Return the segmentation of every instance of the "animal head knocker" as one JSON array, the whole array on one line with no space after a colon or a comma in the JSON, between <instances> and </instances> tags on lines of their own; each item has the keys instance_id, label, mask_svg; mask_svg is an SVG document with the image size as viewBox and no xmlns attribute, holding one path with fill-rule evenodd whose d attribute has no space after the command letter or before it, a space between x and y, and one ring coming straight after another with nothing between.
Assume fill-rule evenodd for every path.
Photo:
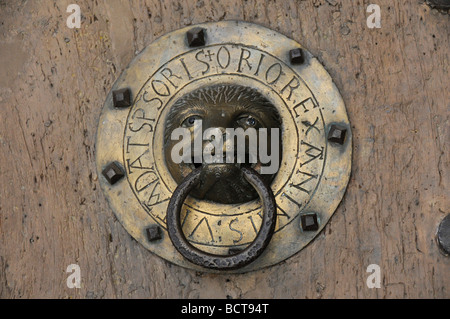
<instances>
[{"instance_id":1,"label":"animal head knocker","mask_svg":"<svg viewBox=\"0 0 450 319\"><path fill-rule=\"evenodd\" d=\"M220 21L188 26L161 36L136 56L116 81L106 99L99 121L96 146L96 159L100 184L118 219L135 239L150 251L180 266L202 271L241 273L274 265L303 249L324 228L344 195L351 171L352 134L343 99L330 76L317 59L302 45L280 33L256 24L240 21Z\"/></svg>"},{"instance_id":2,"label":"animal head knocker","mask_svg":"<svg viewBox=\"0 0 450 319\"><path fill-rule=\"evenodd\" d=\"M179 183L196 167L203 166L202 178L200 183L190 194L197 198L227 204L247 202L258 197L254 188L246 181L240 169L241 166L251 167L256 171L260 173L263 164L258 154L258 146L253 160L250 149L250 134L245 135L245 153L241 158L238 153L238 142L235 135L226 134L226 130L241 128L245 132L249 129L255 129L256 144L259 144L261 136L257 134L259 129L268 129L264 143L267 147L268 155L278 156L273 162L280 163L281 151L280 135L272 136L271 129L275 128L281 131L281 118L276 108L271 102L255 89L238 85L219 84L198 89L183 96L174 103L167 116L164 136L165 156L168 167L175 180ZM175 163L172 158L175 146L181 143L189 143L187 149L194 150L195 124L200 128L198 134L202 135L201 148L202 153L215 137L214 135L204 138L208 129L218 129L223 135L222 150L211 150L214 156L218 151L222 156L220 163L205 163L204 157L196 161L193 154L186 163ZM189 130L190 139L181 142L171 134L178 128L185 128ZM263 180L269 185L276 172L269 174L262 174ZM228 161L226 157L227 153L232 155ZM271 146L278 148L272 151ZM272 142L271 138L278 139Z\"/></svg>"}]
</instances>

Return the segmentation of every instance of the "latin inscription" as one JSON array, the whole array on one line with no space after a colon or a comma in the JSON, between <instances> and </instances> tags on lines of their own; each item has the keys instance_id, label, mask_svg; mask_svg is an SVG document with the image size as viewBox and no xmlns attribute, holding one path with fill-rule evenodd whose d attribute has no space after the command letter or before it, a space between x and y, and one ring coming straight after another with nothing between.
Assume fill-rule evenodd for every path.
<instances>
[{"instance_id":1,"label":"latin inscription","mask_svg":"<svg viewBox=\"0 0 450 319\"><path fill-rule=\"evenodd\" d=\"M156 168L153 150L153 141L159 116L173 96L191 82L204 78L228 75L253 79L264 85L282 99L298 129L298 152L290 179L284 188L276 194L278 222L277 229L281 229L293 220L310 199L322 173L325 157L324 123L316 100L301 78L282 61L266 52L241 45L222 44L204 47L188 52L169 61L150 77L137 96L134 105L129 114L124 137L124 161L129 182L136 196L148 213L165 227L165 213L171 194ZM187 201L182 213L182 228L188 239L200 245L219 246L245 245L253 241L259 229L262 219L261 207L256 207L248 211L238 211L228 210L224 213L205 213L194 207Z\"/></svg>"}]
</instances>

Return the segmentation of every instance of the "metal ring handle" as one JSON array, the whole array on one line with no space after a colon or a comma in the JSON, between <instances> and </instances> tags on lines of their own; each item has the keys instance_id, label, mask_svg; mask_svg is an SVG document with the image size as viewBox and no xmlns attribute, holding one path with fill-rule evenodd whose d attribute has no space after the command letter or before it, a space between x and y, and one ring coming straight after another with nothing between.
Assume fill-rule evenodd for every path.
<instances>
[{"instance_id":1,"label":"metal ring handle","mask_svg":"<svg viewBox=\"0 0 450 319\"><path fill-rule=\"evenodd\" d=\"M260 256L269 243L275 230L276 218L276 202L271 188L266 186L260 175L254 170L250 168L242 167L241 168L245 178L256 190L262 202L263 206L262 222L261 227L255 239L249 246L239 253L231 255L216 255L205 252L198 249L188 242L182 230L180 218L181 209L186 197L199 181L201 176L202 166L193 171L178 185L171 198L168 206L166 218L168 232L171 240L176 249L187 259L191 262L206 268L222 270L227 270L240 268L250 263Z\"/></svg>"}]
</instances>

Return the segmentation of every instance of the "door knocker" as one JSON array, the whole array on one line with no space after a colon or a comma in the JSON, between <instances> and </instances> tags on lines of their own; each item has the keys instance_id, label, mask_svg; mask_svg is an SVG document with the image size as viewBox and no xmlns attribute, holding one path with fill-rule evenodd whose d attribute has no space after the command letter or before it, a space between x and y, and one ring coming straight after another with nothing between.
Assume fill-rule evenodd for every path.
<instances>
[{"instance_id":1,"label":"door knocker","mask_svg":"<svg viewBox=\"0 0 450 319\"><path fill-rule=\"evenodd\" d=\"M96 161L100 184L117 217L131 236L152 252L173 263L196 270L216 272L247 272L279 263L304 248L325 226L343 197L351 172L351 130L343 100L329 75L316 59L298 43L277 32L255 24L238 21L223 21L190 26L162 36L142 51L116 81L107 97L100 117L96 145Z\"/></svg>"}]
</instances>

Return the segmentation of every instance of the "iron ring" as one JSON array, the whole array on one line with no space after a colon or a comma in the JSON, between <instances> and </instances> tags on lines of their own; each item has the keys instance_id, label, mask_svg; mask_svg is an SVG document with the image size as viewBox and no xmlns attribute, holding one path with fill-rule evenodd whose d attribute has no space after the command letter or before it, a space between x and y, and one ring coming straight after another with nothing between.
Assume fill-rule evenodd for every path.
<instances>
[{"instance_id":1,"label":"iron ring","mask_svg":"<svg viewBox=\"0 0 450 319\"><path fill-rule=\"evenodd\" d=\"M175 190L170 200L167 210L166 220L168 233L173 245L183 257L195 264L209 269L228 270L240 268L250 263L260 256L269 243L274 233L276 221L276 204L274 195L270 187L267 187L259 174L251 168L245 167L240 167L246 180L255 188L262 202L263 210L261 227L254 241L243 250L235 254L229 255L218 255L207 253L193 246L186 238L182 230L180 214L185 199L192 189L196 186L200 179L202 166L192 171L178 186Z\"/></svg>"}]
</instances>

